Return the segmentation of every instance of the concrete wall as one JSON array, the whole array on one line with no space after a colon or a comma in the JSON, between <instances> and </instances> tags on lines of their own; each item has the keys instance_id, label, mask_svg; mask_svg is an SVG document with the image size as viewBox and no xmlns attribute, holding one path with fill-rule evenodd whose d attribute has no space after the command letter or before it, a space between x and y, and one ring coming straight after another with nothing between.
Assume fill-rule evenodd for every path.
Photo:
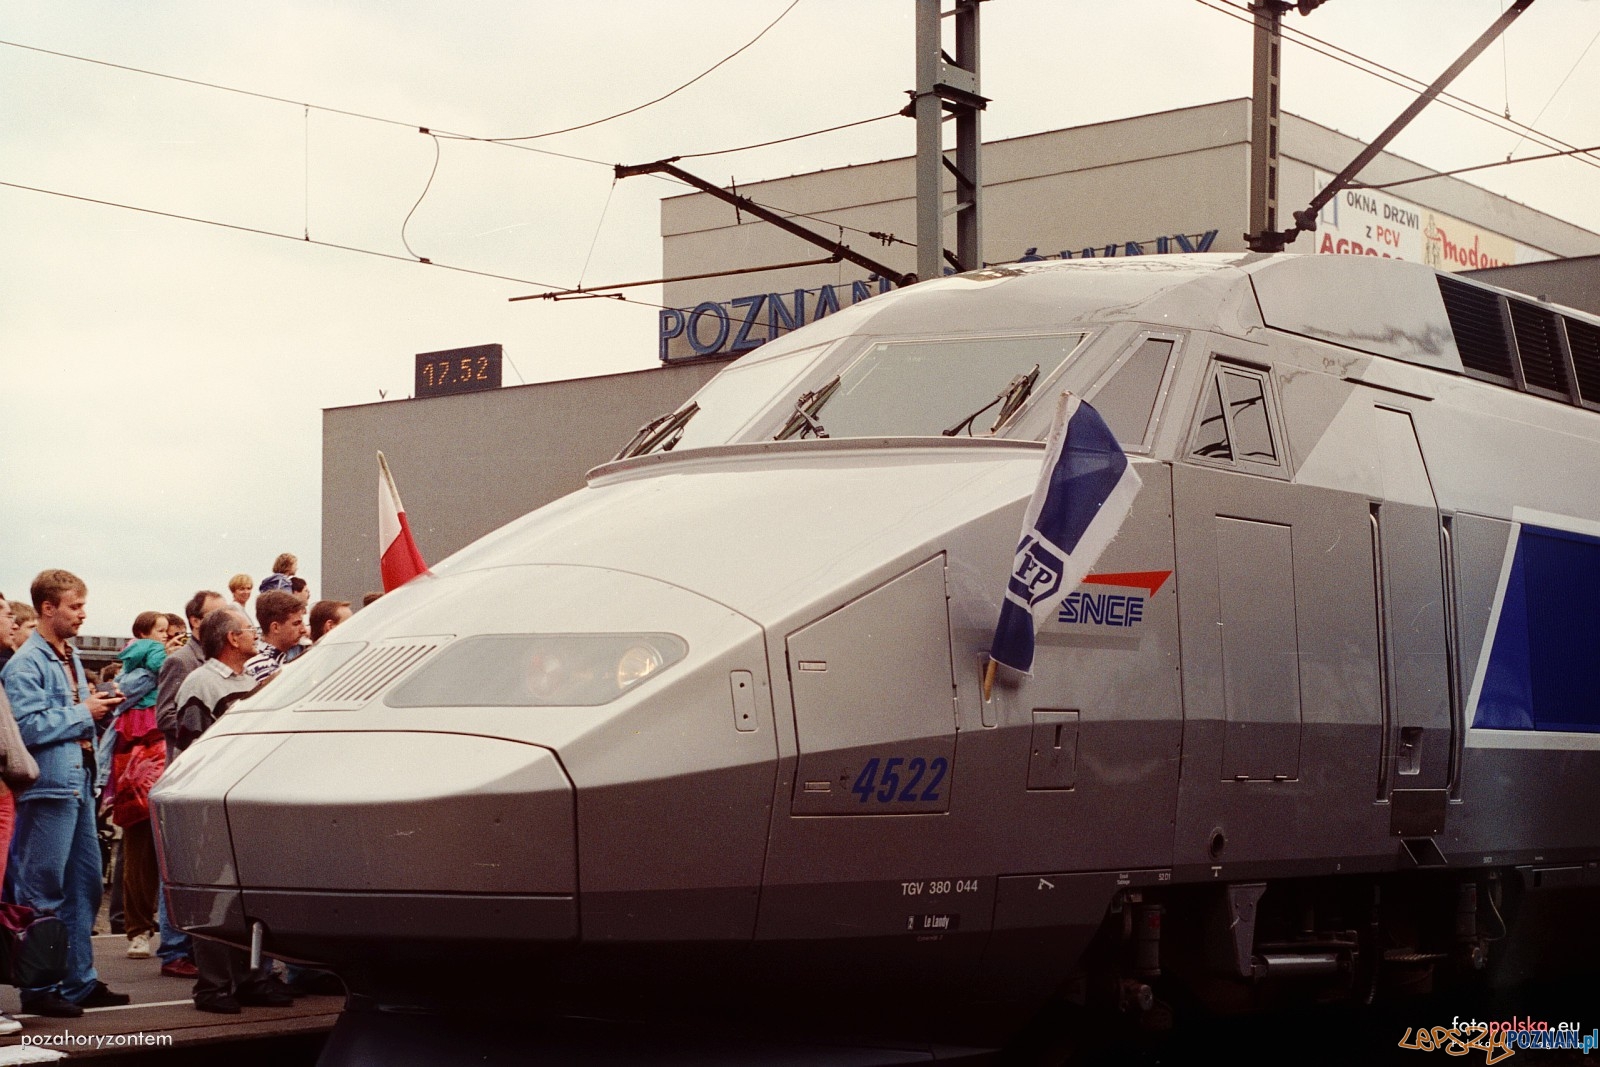
<instances>
[{"instance_id":1,"label":"concrete wall","mask_svg":"<svg viewBox=\"0 0 1600 1067\"><path fill-rule=\"evenodd\" d=\"M1113 243L1142 242L1148 254L1160 236L1218 231L1211 251L1242 251L1247 227L1250 101L1240 99L987 143L984 147L985 208L983 258L988 262L1014 261L1032 247L1045 256ZM838 240L838 224L914 240L914 158L907 157L741 185L738 192L786 214L807 214L796 222ZM822 251L701 192L662 201L663 274L674 276L816 258ZM1437 211L1557 257L1600 254L1600 236L1456 178L1440 177L1394 188L1387 195ZM1280 225L1287 226L1317 190L1316 172L1337 173L1365 147L1356 139L1287 113L1281 117ZM849 263L668 284L665 303L682 309L759 292L786 292L861 279L869 272ZM900 272L915 270L915 250L906 245L881 246L871 236L846 230L842 240ZM1382 153L1364 170L1360 180L1377 183L1428 175L1431 170L1391 153ZM1302 234L1289 251L1313 252L1317 241Z\"/></svg>"},{"instance_id":2,"label":"concrete wall","mask_svg":"<svg viewBox=\"0 0 1600 1067\"><path fill-rule=\"evenodd\" d=\"M587 470L610 459L646 420L679 405L726 363L710 362L568 381L543 383L468 394L324 410L323 451L322 597L358 602L364 592L381 589L377 555L377 451L384 451L406 506L408 518L425 559L433 564L505 523L582 486Z\"/></svg>"},{"instance_id":3,"label":"concrete wall","mask_svg":"<svg viewBox=\"0 0 1600 1067\"><path fill-rule=\"evenodd\" d=\"M1243 197L1248 159L1248 101L1239 100L987 143L984 147L985 220L983 258L989 262L1012 261L1034 246L1044 255L1111 242L1148 241L1170 234L1218 230L1217 251L1242 250L1247 213ZM794 220L832 239L840 239L837 224L916 241L914 158L906 157L738 186L739 192L783 213L819 216ZM700 192L662 201L663 273L672 276L817 258L823 251ZM850 263L666 285L665 302L677 308L758 291L782 291L865 278L867 271ZM843 242L901 272L915 271L915 249L906 244L883 245L863 233L845 231Z\"/></svg>"},{"instance_id":4,"label":"concrete wall","mask_svg":"<svg viewBox=\"0 0 1600 1067\"><path fill-rule=\"evenodd\" d=\"M1464 273L1481 281L1600 316L1600 255L1580 258L1508 266Z\"/></svg>"}]
</instances>

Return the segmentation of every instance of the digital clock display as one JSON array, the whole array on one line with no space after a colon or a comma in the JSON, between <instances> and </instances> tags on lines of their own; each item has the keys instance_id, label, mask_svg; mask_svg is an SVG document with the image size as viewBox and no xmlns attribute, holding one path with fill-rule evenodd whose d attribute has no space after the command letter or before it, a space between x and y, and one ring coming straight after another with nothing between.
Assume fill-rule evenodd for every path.
<instances>
[{"instance_id":1,"label":"digital clock display","mask_svg":"<svg viewBox=\"0 0 1600 1067\"><path fill-rule=\"evenodd\" d=\"M502 383L502 347L499 343L471 347L416 354L414 396L418 398L500 388Z\"/></svg>"}]
</instances>

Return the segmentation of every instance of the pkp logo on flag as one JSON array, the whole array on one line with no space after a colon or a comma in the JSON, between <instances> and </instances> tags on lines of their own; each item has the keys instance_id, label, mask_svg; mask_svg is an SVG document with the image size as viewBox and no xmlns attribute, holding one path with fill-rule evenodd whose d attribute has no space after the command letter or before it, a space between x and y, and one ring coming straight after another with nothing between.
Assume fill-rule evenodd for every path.
<instances>
[{"instance_id":1,"label":"pkp logo on flag","mask_svg":"<svg viewBox=\"0 0 1600 1067\"><path fill-rule=\"evenodd\" d=\"M1030 609L1038 603L1055 595L1061 588L1065 564L1063 556L1037 537L1030 534L1024 537L1018 547L1008 588L1009 598Z\"/></svg>"}]
</instances>

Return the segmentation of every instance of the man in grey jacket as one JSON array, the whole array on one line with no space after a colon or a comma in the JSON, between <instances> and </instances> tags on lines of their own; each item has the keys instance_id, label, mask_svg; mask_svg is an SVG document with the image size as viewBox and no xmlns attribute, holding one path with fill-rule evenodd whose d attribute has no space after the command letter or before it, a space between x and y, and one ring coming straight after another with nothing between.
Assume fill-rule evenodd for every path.
<instances>
[{"instance_id":1,"label":"man in grey jacket","mask_svg":"<svg viewBox=\"0 0 1600 1067\"><path fill-rule=\"evenodd\" d=\"M198 634L204 616L230 603L220 593L201 589L185 605L185 614L189 621L190 637L188 642L168 656L158 675L157 724L167 741L170 760L176 753L177 695L184 681L206 659ZM158 894L158 921L160 929L160 944L157 953L162 961L160 971L163 976L191 980L198 976L190 936L170 923L167 915L164 888Z\"/></svg>"},{"instance_id":2,"label":"man in grey jacket","mask_svg":"<svg viewBox=\"0 0 1600 1067\"><path fill-rule=\"evenodd\" d=\"M157 725L167 740L170 749L169 757L176 754L174 743L176 734L177 694L183 682L206 658L198 636L201 622L208 614L227 605L228 601L218 592L202 590L195 593L185 607L185 614L188 619L191 638L186 644L168 656L159 673L156 709Z\"/></svg>"}]
</instances>

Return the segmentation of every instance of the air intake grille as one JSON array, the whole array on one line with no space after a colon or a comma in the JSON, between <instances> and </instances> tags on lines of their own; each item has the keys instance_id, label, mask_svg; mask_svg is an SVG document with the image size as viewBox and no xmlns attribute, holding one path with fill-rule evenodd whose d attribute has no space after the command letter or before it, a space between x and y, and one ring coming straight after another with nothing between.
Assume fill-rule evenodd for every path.
<instances>
[{"instance_id":1,"label":"air intake grille","mask_svg":"<svg viewBox=\"0 0 1600 1067\"><path fill-rule=\"evenodd\" d=\"M1465 368L1470 372L1492 376L1507 382L1514 380L1512 357L1507 341L1499 295L1440 275L1438 282L1456 344Z\"/></svg>"},{"instance_id":2,"label":"air intake grille","mask_svg":"<svg viewBox=\"0 0 1600 1067\"><path fill-rule=\"evenodd\" d=\"M1526 385L1555 393L1565 397L1568 391L1567 373L1559 336L1560 326L1558 317L1552 311L1513 298L1509 303L1514 333Z\"/></svg>"},{"instance_id":3,"label":"air intake grille","mask_svg":"<svg viewBox=\"0 0 1600 1067\"><path fill-rule=\"evenodd\" d=\"M1569 345L1575 370L1579 395L1585 403L1600 403L1600 328L1585 322L1568 318L1566 322Z\"/></svg>"},{"instance_id":4,"label":"air intake grille","mask_svg":"<svg viewBox=\"0 0 1600 1067\"><path fill-rule=\"evenodd\" d=\"M323 683L306 698L300 710L353 710L364 705L380 693L392 682L444 643L436 639L404 643L382 644L369 648Z\"/></svg>"}]
</instances>

